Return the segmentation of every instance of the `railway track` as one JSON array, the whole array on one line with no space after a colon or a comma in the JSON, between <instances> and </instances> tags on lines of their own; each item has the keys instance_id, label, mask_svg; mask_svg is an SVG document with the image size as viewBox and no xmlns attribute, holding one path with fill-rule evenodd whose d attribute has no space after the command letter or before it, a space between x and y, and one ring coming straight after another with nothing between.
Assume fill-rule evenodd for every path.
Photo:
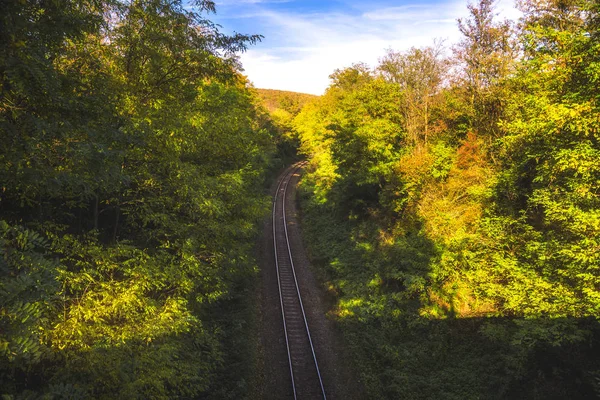
<instances>
[{"instance_id":1,"label":"railway track","mask_svg":"<svg viewBox=\"0 0 600 400\"><path fill-rule=\"evenodd\" d=\"M286 208L286 198L287 190L291 180L298 170L307 163L299 162L288 169L280 181L275 194L273 205L273 242L283 326L289 364L289 373L291 380L291 388L294 399L327 399L313 344L297 278L287 229Z\"/></svg>"}]
</instances>

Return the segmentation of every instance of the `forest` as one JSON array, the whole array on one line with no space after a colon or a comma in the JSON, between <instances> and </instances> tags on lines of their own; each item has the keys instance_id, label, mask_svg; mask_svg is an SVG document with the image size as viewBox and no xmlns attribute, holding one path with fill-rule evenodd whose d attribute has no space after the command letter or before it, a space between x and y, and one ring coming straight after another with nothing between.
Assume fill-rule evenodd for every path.
<instances>
[{"instance_id":1,"label":"forest","mask_svg":"<svg viewBox=\"0 0 600 400\"><path fill-rule=\"evenodd\" d=\"M0 395L6 399L102 399L241 398L247 392L253 348L244 340L250 325L245 300L257 268L252 256L258 223L268 211L270 203L263 188L271 167L276 166L277 139L271 120L241 72L237 54L262 38L256 35L225 35L207 17L216 11L214 1L199 0L192 9L180 1L155 0L126 2L109 0L8 1L0 2L0 286Z\"/></svg>"},{"instance_id":2,"label":"forest","mask_svg":"<svg viewBox=\"0 0 600 400\"><path fill-rule=\"evenodd\" d=\"M305 106L293 122L302 152L311 164L301 184L304 228L313 260L336 304L330 315L340 324L370 398L417 399L561 399L594 398L600 394L600 119L600 3L592 0L521 0L518 5L524 15L518 23L498 19L491 0L469 4L469 17L457 22L463 39L447 50L439 40L428 47L386 52L374 68L361 63L334 71L326 94Z\"/></svg>"},{"instance_id":3,"label":"forest","mask_svg":"<svg viewBox=\"0 0 600 400\"><path fill-rule=\"evenodd\" d=\"M517 22L499 19L492 0L479 0L468 5L469 16L457 22L463 39L453 46L437 40L428 47L384 51L376 67L360 63L334 71L324 96L255 89L245 76L238 55L263 39L259 34L226 34L210 18L217 10L214 1L148 0L8 0L0 2L0 393L3 399L235 399L252 397L257 362L256 243L262 222L271 213L268 189L277 172L295 158L309 161L299 188L302 228L314 270L333 302L328 317L337 323L369 399L583 399L600 397L600 3L596 0L518 0L523 17Z\"/></svg>"}]
</instances>

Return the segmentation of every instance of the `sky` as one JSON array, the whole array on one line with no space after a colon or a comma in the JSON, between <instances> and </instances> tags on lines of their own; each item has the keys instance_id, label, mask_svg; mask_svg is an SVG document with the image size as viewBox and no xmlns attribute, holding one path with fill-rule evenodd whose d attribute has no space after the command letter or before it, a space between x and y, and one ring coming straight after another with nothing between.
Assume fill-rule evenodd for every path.
<instances>
[{"instance_id":1,"label":"sky","mask_svg":"<svg viewBox=\"0 0 600 400\"><path fill-rule=\"evenodd\" d=\"M412 47L424 47L433 44L434 40L443 40L448 49L461 38L456 19L468 17L467 0L372 0L217 0L217 14L208 18L221 25L224 33L262 34L264 38L261 42L249 48L241 57L244 73L257 88L286 90L321 95L330 84L329 75L337 69L348 67L355 63L364 62L373 67L388 49L404 51ZM513 4L513 0L499 0L496 4L496 10L501 18L517 19L519 15Z\"/></svg>"}]
</instances>

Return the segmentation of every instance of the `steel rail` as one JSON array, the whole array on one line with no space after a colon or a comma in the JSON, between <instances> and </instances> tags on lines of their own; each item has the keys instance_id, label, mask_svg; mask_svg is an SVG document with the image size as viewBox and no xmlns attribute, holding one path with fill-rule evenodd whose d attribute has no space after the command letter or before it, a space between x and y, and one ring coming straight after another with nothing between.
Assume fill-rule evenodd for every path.
<instances>
[{"instance_id":1,"label":"steel rail","mask_svg":"<svg viewBox=\"0 0 600 400\"><path fill-rule=\"evenodd\" d=\"M278 285L286 345L294 399L297 400L297 394L291 353L290 348L284 303L282 292L277 246L276 225L276 207L281 187L283 183L282 208L282 214L286 245L297 296L303 319L304 325L310 348L323 399L326 400L326 395L318 363L304 308L294 265L287 226L286 207L286 196L290 181L297 170L307 163L301 162L291 167L292 171L284 176L280 181L277 187L273 205L273 235L276 267L277 271Z\"/></svg>"},{"instance_id":2,"label":"steel rail","mask_svg":"<svg viewBox=\"0 0 600 400\"><path fill-rule=\"evenodd\" d=\"M294 171L291 175L284 189L283 200L283 208L282 212L283 214L284 228L287 246L293 275L296 286L298 297L307 334L310 345L313 358L316 370L324 400L326 400L326 396L314 348L303 304L295 271L289 238L288 234L285 202L287 189L291 180L291 178L300 167L300 164Z\"/></svg>"},{"instance_id":3,"label":"steel rail","mask_svg":"<svg viewBox=\"0 0 600 400\"><path fill-rule=\"evenodd\" d=\"M295 400L297 399L296 392L294 376L293 371L292 360L291 356L285 316L281 286L277 248L276 225L276 209L277 199L279 195L279 191L282 184L287 176L286 174L280 181L277 187L274 198L273 205L273 211L272 215L273 225L273 238L275 261L277 273L278 286L280 302L284 332L285 339L288 358L289 363L289 367L293 391L294 397ZM285 197L284 202L285 204Z\"/></svg>"}]
</instances>

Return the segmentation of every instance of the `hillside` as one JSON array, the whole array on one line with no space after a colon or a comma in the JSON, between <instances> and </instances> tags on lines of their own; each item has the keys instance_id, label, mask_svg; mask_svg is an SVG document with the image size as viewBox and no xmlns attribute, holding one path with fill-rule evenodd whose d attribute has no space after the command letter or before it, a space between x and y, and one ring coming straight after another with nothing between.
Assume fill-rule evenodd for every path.
<instances>
[{"instance_id":1,"label":"hillside","mask_svg":"<svg viewBox=\"0 0 600 400\"><path fill-rule=\"evenodd\" d=\"M318 96L309 94L287 91L268 89L256 89L259 97L263 102L266 108L271 112L277 109L283 109L295 115L299 113L303 106L308 102L320 96Z\"/></svg>"}]
</instances>

